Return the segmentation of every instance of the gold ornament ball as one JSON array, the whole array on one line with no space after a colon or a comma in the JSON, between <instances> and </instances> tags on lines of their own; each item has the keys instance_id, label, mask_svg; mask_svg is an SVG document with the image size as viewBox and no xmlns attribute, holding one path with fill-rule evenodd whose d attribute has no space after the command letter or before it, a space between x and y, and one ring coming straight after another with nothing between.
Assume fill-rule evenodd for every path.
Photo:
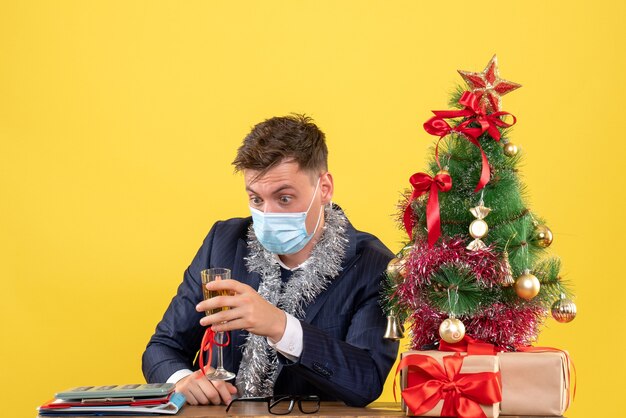
<instances>
[{"instance_id":1,"label":"gold ornament ball","mask_svg":"<svg viewBox=\"0 0 626 418\"><path fill-rule=\"evenodd\" d=\"M487 235L488 231L488 224L484 220L480 219L476 219L469 225L469 232L472 237L476 239L480 239Z\"/></svg>"},{"instance_id":2,"label":"gold ornament ball","mask_svg":"<svg viewBox=\"0 0 626 418\"><path fill-rule=\"evenodd\" d=\"M439 334L442 339L446 342L451 344L456 343L460 341L464 338L465 334L465 327L462 321L456 318L449 318L444 320L441 324L439 328Z\"/></svg>"},{"instance_id":3,"label":"gold ornament ball","mask_svg":"<svg viewBox=\"0 0 626 418\"><path fill-rule=\"evenodd\" d=\"M528 271L525 271L521 276L516 279L514 287L516 292L518 296L526 300L530 300L534 298L539 292L540 288L540 283L536 276L535 276Z\"/></svg>"},{"instance_id":4,"label":"gold ornament ball","mask_svg":"<svg viewBox=\"0 0 626 418\"><path fill-rule=\"evenodd\" d=\"M513 143L509 142L510 143L505 144L503 148L504 154L509 157L514 157L512 156L518 155L517 154L519 150L517 146Z\"/></svg>"},{"instance_id":5,"label":"gold ornament ball","mask_svg":"<svg viewBox=\"0 0 626 418\"><path fill-rule=\"evenodd\" d=\"M535 227L534 235L534 239L540 246L545 248L551 245L553 241L553 234L551 230L545 225L539 225Z\"/></svg>"},{"instance_id":6,"label":"gold ornament ball","mask_svg":"<svg viewBox=\"0 0 626 418\"><path fill-rule=\"evenodd\" d=\"M450 175L450 174L447 170L443 169L439 171L438 170L437 175Z\"/></svg>"},{"instance_id":7,"label":"gold ornament ball","mask_svg":"<svg viewBox=\"0 0 626 418\"><path fill-rule=\"evenodd\" d=\"M572 321L576 316L576 306L574 302L569 299L565 298L561 298L554 303L551 308L551 314L555 320L561 323L567 323Z\"/></svg>"},{"instance_id":8,"label":"gold ornament ball","mask_svg":"<svg viewBox=\"0 0 626 418\"><path fill-rule=\"evenodd\" d=\"M388 264L386 272L392 277L399 277L406 278L406 267L405 269L406 259L404 258L396 258L391 259Z\"/></svg>"}]
</instances>

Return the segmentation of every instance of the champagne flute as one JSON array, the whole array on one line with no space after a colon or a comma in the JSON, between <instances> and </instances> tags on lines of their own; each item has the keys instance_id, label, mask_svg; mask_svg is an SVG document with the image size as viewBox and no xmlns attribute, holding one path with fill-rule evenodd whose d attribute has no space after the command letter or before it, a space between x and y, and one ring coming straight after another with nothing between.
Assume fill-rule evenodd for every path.
<instances>
[{"instance_id":1,"label":"champagne flute","mask_svg":"<svg viewBox=\"0 0 626 418\"><path fill-rule=\"evenodd\" d=\"M205 285L213 281L231 279L231 270L224 268L211 268L201 271L203 293L205 300L214 297L222 295L229 295L229 291L225 290L215 291L209 291ZM210 380L229 380L235 377L235 374L223 368L223 349L222 345L224 340L224 332L216 332L217 358L217 364L215 370L210 373L206 373L206 377ZM229 307L221 307L205 312L207 316L213 314L229 309Z\"/></svg>"}]
</instances>

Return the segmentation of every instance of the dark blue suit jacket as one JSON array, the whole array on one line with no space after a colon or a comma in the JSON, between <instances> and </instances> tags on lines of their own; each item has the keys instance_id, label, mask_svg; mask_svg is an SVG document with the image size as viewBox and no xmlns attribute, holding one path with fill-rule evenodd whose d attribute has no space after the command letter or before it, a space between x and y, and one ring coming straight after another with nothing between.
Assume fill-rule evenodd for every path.
<instances>
[{"instance_id":1,"label":"dark blue suit jacket","mask_svg":"<svg viewBox=\"0 0 626 418\"><path fill-rule=\"evenodd\" d=\"M393 255L375 236L356 230L348 223L347 232L349 242L342 265L343 270L306 309L305 319L301 321L303 332L303 350L298 361L294 363L279 355L281 369L274 390L276 394L320 395L322 399L343 401L349 405L360 406L370 403L380 395L386 378L396 358L399 343L383 339L386 323L386 319L379 305L380 285L382 274ZM175 372L182 369L198 369L197 362L193 364L205 329L198 324L204 313L198 313L194 308L203 298L199 271L211 267L224 267L232 269L232 277L258 290L260 277L258 273L248 273L244 260L248 252L246 237L252 218L237 218L215 223L185 274L183 280L143 354L143 372L147 382L164 382ZM245 341L246 331L232 331L230 345L224 349L224 367L237 373L242 356L241 346Z\"/></svg>"}]
</instances>

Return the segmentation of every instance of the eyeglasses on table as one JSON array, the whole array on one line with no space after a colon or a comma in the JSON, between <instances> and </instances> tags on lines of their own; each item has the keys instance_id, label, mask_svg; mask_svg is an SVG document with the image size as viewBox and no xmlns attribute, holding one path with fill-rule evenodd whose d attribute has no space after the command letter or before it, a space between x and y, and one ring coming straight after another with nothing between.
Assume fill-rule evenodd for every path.
<instances>
[{"instance_id":1,"label":"eyeglasses on table","mask_svg":"<svg viewBox=\"0 0 626 418\"><path fill-rule=\"evenodd\" d=\"M319 411L320 407L320 400L319 396L313 395L302 396L286 395L276 395L278 396L256 397L252 397L236 398L232 400L226 408L227 413L233 404L241 402L263 402L267 404L268 412L275 415L286 415L291 413L295 405L297 404L300 411L305 414L313 414Z\"/></svg>"}]
</instances>

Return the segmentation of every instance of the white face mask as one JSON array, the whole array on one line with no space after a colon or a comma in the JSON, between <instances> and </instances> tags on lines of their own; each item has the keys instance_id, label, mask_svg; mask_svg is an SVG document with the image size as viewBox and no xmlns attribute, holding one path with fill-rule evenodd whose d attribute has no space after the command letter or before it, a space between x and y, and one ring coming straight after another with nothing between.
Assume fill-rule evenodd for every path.
<instances>
[{"instance_id":1,"label":"white face mask","mask_svg":"<svg viewBox=\"0 0 626 418\"><path fill-rule=\"evenodd\" d=\"M311 234L307 234L306 223L306 219L315 198L315 195L318 189L321 177L317 179L318 181L309 206L305 212L285 213L267 213L251 207L250 210L252 215L254 232L259 242L269 251L276 254L283 255L294 254L301 250L313 237L320 223L322 212L321 210L315 227Z\"/></svg>"}]
</instances>

